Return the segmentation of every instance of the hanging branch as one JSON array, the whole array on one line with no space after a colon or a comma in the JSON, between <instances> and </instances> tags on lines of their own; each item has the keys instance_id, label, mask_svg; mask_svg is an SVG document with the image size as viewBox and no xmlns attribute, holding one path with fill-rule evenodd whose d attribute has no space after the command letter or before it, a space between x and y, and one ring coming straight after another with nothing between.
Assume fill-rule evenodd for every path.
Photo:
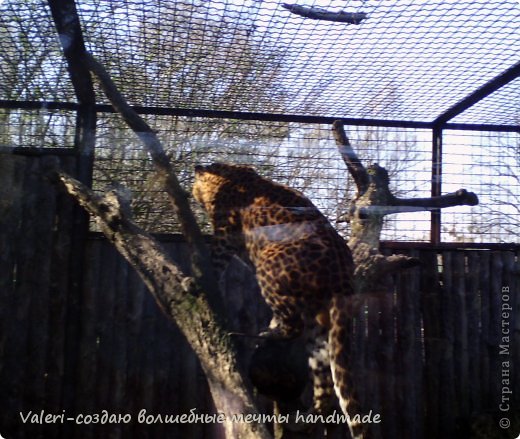
<instances>
[{"instance_id":1,"label":"hanging branch","mask_svg":"<svg viewBox=\"0 0 520 439\"><path fill-rule=\"evenodd\" d=\"M383 275L416 265L420 262L414 258L402 255L395 255L386 257L379 252L380 235L383 225L383 219L385 215L402 212L430 210L459 205L478 205L478 197L474 193L461 189L453 193L431 198L397 198L390 192L388 175L387 170L377 164L372 164L366 169L351 146L341 121L334 121L333 126L333 131L338 149L357 187L357 194L351 205L345 220L351 224L351 237L348 244L352 251L356 267L356 278L362 290L373 286L372 278L375 282L381 281Z\"/></svg>"},{"instance_id":2,"label":"hanging branch","mask_svg":"<svg viewBox=\"0 0 520 439\"><path fill-rule=\"evenodd\" d=\"M300 5L283 3L282 7L297 15L301 16L305 18L320 20L353 24L360 24L363 20L367 18L367 14L362 12L358 13L352 13L343 11L335 12L328 11L322 8L302 6Z\"/></svg>"}]
</instances>

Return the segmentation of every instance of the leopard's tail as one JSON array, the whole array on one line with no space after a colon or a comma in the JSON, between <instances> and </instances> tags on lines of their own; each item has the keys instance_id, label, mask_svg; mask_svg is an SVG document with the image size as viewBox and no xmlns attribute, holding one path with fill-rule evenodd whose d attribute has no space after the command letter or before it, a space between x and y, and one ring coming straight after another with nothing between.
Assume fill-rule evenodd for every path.
<instances>
[{"instance_id":1,"label":"leopard's tail","mask_svg":"<svg viewBox=\"0 0 520 439\"><path fill-rule=\"evenodd\" d=\"M332 375L335 392L338 398L343 413L349 417L348 425L353 439L359 439L366 438L366 426L357 420L361 415L360 408L355 396L352 376L348 366L348 362L351 357L348 337L349 319L350 321L349 312L349 297L344 295L335 294L332 299L330 309L329 353L330 357Z\"/></svg>"}]
</instances>

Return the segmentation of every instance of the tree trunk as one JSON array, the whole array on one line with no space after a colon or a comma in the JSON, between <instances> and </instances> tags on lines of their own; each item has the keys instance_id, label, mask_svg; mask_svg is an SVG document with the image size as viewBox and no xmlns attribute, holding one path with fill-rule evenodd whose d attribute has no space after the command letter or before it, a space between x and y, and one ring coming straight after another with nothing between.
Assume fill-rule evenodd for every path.
<instances>
[{"instance_id":1,"label":"tree trunk","mask_svg":"<svg viewBox=\"0 0 520 439\"><path fill-rule=\"evenodd\" d=\"M56 178L65 188L90 214L94 215L105 235L138 273L154 297L161 310L170 318L174 320L190 344L200 361L207 378L218 414L225 415L219 421L224 427L228 438L262 439L271 437L263 424L230 422L234 414L258 414L251 393L243 379L244 375L236 360L233 347L229 337L220 324L198 283L191 277L184 275L158 243L148 234L132 223L128 201L116 192L110 192L102 197L97 195L78 181L60 172Z\"/></svg>"}]
</instances>

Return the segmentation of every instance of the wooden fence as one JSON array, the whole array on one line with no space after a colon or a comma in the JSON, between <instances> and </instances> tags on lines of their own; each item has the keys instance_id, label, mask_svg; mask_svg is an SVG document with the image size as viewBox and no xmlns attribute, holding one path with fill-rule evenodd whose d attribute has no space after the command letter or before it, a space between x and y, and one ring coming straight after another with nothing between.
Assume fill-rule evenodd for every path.
<instances>
[{"instance_id":1,"label":"wooden fence","mask_svg":"<svg viewBox=\"0 0 520 439\"><path fill-rule=\"evenodd\" d=\"M58 193L44 175L56 164L74 174L76 160L68 156L28 156L1 154L0 167L0 434L6 438L218 438L222 434L217 424L140 422L139 413L169 415L212 412L213 408L203 374L194 355L174 325L160 311L134 272L106 241L85 231L84 215L65 194ZM520 404L520 347L519 252L510 251L422 249L407 252L421 259L422 265L396 276L388 294L367 298L365 306L355 318L351 340L356 353L352 358L355 381L366 407L382 415L383 423L372 427L375 438L427 438L480 437L470 431L477 426L484 432L482 437L515 437L520 431L517 414ZM237 263L226 278L230 311L248 332L255 332L269 318L250 273ZM174 259L186 270L187 248L183 242L172 240L164 244ZM515 424L504 432L497 426L500 418L508 418Z\"/></svg>"}]
</instances>

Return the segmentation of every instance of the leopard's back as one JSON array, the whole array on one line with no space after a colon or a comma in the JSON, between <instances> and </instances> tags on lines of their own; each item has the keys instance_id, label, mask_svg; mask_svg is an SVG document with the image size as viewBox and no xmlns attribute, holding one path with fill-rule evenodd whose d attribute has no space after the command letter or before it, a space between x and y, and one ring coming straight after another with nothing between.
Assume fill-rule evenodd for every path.
<instances>
[{"instance_id":1,"label":"leopard's back","mask_svg":"<svg viewBox=\"0 0 520 439\"><path fill-rule=\"evenodd\" d=\"M353 295L353 260L347 244L313 203L300 192L260 177L252 168L234 165L215 164L197 170L193 193L198 201L202 203L210 215L214 230L214 254L225 256L219 260L229 258L229 249L236 253L245 252L255 271L262 295L272 310L273 316L268 333L272 336L288 338L300 335L303 330L309 336L310 365L314 375L315 407L318 411L327 406L332 390L332 375L335 389L343 410L347 413L355 406L351 393L346 352L347 317L344 310L336 309ZM218 266L224 265L217 261Z\"/></svg>"}]
</instances>

